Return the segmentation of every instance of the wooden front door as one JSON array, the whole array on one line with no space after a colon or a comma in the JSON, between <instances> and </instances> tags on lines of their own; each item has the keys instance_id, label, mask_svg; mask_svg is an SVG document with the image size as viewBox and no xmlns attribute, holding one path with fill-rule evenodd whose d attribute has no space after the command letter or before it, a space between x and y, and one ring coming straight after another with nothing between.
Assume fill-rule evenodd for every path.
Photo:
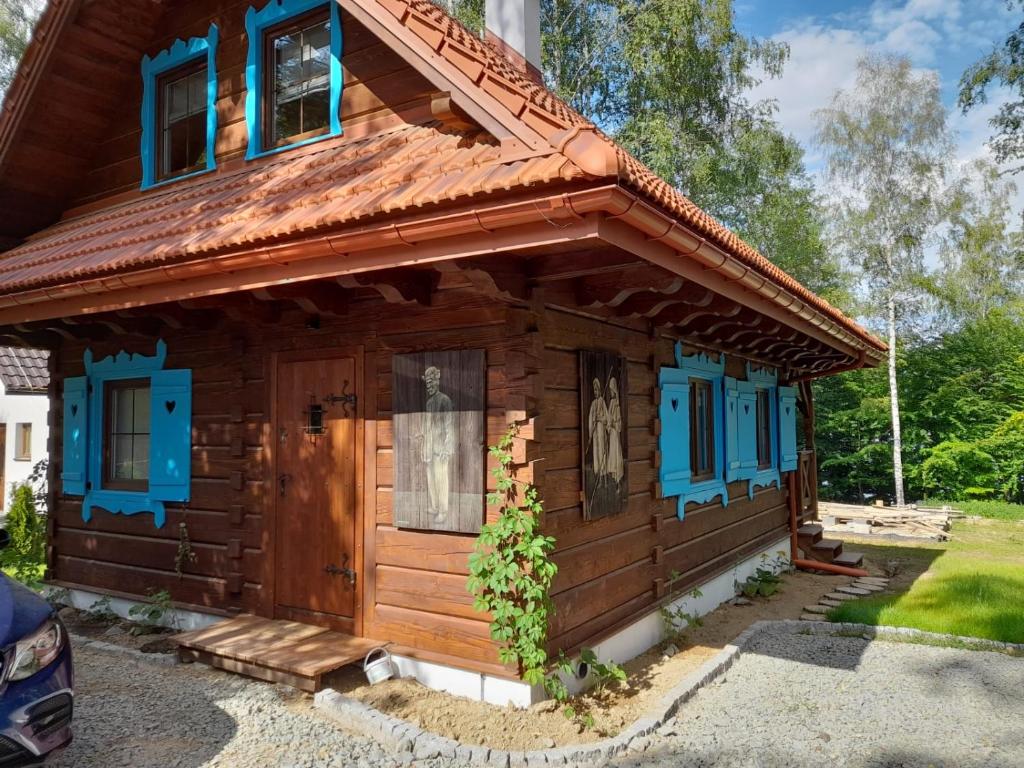
<instances>
[{"instance_id":1,"label":"wooden front door","mask_svg":"<svg viewBox=\"0 0 1024 768\"><path fill-rule=\"evenodd\" d=\"M341 353L336 356L322 356L314 360L299 360L283 356L278 360L276 375L276 484L272 490L276 499L275 613L282 618L328 624L354 633L358 591L362 583L361 553L357 551L356 522L360 491L358 454L361 428L359 389L361 378L361 358L356 354Z\"/></svg>"}]
</instances>

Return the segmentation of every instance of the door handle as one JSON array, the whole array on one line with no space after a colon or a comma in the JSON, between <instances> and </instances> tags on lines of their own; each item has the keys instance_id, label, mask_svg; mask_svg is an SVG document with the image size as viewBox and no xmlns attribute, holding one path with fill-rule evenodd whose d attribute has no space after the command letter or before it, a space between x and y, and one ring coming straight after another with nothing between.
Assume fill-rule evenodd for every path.
<instances>
[{"instance_id":1,"label":"door handle","mask_svg":"<svg viewBox=\"0 0 1024 768\"><path fill-rule=\"evenodd\" d=\"M279 477L279 481L280 495L283 499L286 495L287 483L291 479L290 475L286 474L281 474Z\"/></svg>"}]
</instances>

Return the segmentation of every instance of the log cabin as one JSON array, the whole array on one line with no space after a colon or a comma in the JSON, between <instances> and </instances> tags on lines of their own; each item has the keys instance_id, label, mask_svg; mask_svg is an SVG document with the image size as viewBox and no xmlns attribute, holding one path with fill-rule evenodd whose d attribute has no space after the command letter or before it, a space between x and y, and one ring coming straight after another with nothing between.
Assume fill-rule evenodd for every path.
<instances>
[{"instance_id":1,"label":"log cabin","mask_svg":"<svg viewBox=\"0 0 1024 768\"><path fill-rule=\"evenodd\" d=\"M701 586L700 612L734 595L735 584L776 554L857 564L815 528L812 379L879 363L886 346L770 262L557 98L540 82L538 0L511 5L489 0L484 40L425 0L50 0L0 112L0 344L48 349L51 405L47 579L82 601L108 595L121 607L166 590L193 632L182 652L224 668L315 689L325 673L386 643L400 671L436 687L498 703L528 703L535 694L504 664L467 587L468 562L481 526L500 512L485 500L495 482L487 449L514 425L513 469L544 501L543 531L556 539L550 648L571 653L585 646L622 662L659 640L658 608Z\"/></svg>"}]
</instances>

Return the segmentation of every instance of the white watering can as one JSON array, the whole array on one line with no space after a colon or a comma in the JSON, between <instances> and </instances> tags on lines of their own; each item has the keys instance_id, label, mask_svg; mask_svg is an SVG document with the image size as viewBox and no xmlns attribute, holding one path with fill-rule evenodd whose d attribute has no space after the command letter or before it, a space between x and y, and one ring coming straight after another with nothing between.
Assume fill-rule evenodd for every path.
<instances>
[{"instance_id":1,"label":"white watering can","mask_svg":"<svg viewBox=\"0 0 1024 768\"><path fill-rule=\"evenodd\" d=\"M367 655L364 661L364 672L371 686L384 681L391 679L395 676L395 671L391 656L386 647L380 647L370 651Z\"/></svg>"}]
</instances>

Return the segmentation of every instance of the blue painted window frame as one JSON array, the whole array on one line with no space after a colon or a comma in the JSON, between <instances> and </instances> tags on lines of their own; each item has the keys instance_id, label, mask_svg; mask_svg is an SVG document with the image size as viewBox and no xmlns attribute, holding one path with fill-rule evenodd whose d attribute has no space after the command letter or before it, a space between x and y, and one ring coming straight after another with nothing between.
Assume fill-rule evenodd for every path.
<instances>
[{"instance_id":1,"label":"blue painted window frame","mask_svg":"<svg viewBox=\"0 0 1024 768\"><path fill-rule=\"evenodd\" d=\"M343 85L342 55L343 41L339 4L334 0L271 0L259 11L254 6L250 6L246 13L245 23L248 42L246 74L246 115L248 138L247 160L278 153L342 135L340 108ZM329 131L324 134L279 147L264 148L262 105L264 97L264 35L267 30L291 18L301 16L317 9L328 7L330 12L331 37L330 90L329 112L331 121Z\"/></svg>"},{"instance_id":2,"label":"blue painted window frame","mask_svg":"<svg viewBox=\"0 0 1024 768\"><path fill-rule=\"evenodd\" d=\"M62 474L64 494L83 496L82 519L89 523L94 506L116 514L132 515L144 512L153 512L155 527L163 527L166 517L164 501L189 501L191 484L191 369L164 370L167 348L163 339L157 341L155 356L122 352L94 363L92 350L86 350L84 357L86 377L66 380L65 389L65 470ZM117 490L103 487L106 404L105 390L107 383L135 379L148 380L154 402L162 402L165 397L175 402L168 402L166 415L151 407L150 471L146 491ZM68 467L68 459L80 456L84 449L84 461ZM78 440L69 453L68 428Z\"/></svg>"},{"instance_id":3,"label":"blue painted window frame","mask_svg":"<svg viewBox=\"0 0 1024 768\"><path fill-rule=\"evenodd\" d=\"M142 190L165 185L210 172L216 169L215 151L218 120L216 107L218 84L216 61L216 52L219 40L219 32L216 24L211 24L207 36L203 38L178 39L169 48L162 51L154 57L144 56L141 65L143 84L141 156L143 173ZM157 107L159 103L158 80L163 74L206 57L207 75L207 134L206 167L189 173L162 180L157 180L157 156L159 129Z\"/></svg>"},{"instance_id":4,"label":"blue painted window frame","mask_svg":"<svg viewBox=\"0 0 1024 768\"><path fill-rule=\"evenodd\" d=\"M677 515L682 521L687 503L707 503L718 497L724 508L729 502L725 480L724 401L723 385L726 359L724 354L719 355L717 362L704 352L684 357L681 343L677 343L675 349L676 367L662 367L659 373L660 400L659 413L662 426L658 441L662 460L658 470L662 498L677 497ZM713 478L693 483L689 461L690 446L689 401L690 383L693 378L710 382L714 398L715 473Z\"/></svg>"},{"instance_id":5,"label":"blue painted window frame","mask_svg":"<svg viewBox=\"0 0 1024 768\"><path fill-rule=\"evenodd\" d=\"M768 399L770 410L769 422L771 431L770 441L772 453L772 459L771 466L764 469L758 469L749 483L749 495L752 499L756 487L768 487L773 484L781 489L780 469L779 413L778 404L778 375L776 370L770 367L756 368L747 362L747 380L752 386L755 393L759 389L764 389L768 391ZM754 436L755 446L757 437L756 431L758 427L756 424Z\"/></svg>"}]
</instances>

